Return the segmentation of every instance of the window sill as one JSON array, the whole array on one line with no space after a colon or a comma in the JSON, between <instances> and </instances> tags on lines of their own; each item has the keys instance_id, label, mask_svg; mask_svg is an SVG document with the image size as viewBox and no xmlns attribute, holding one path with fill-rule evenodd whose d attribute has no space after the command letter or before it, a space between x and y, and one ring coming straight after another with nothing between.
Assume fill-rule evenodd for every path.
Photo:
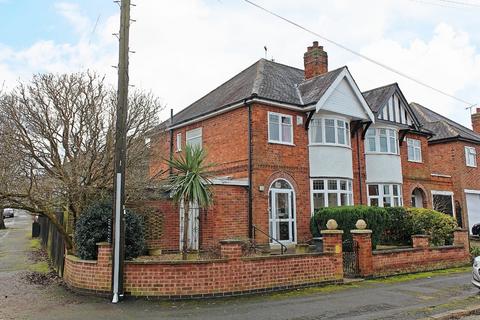
<instances>
[{"instance_id":1,"label":"window sill","mask_svg":"<svg viewBox=\"0 0 480 320\"><path fill-rule=\"evenodd\" d=\"M336 144L330 143L332 144L326 143L312 143L307 145L309 146L307 147L337 147L349 149L352 149L351 146L347 145Z\"/></svg>"},{"instance_id":2,"label":"window sill","mask_svg":"<svg viewBox=\"0 0 480 320\"><path fill-rule=\"evenodd\" d=\"M291 143L282 142L276 141L270 141L269 139L268 143L271 144L275 144L289 146L296 146L295 144Z\"/></svg>"},{"instance_id":3,"label":"window sill","mask_svg":"<svg viewBox=\"0 0 480 320\"><path fill-rule=\"evenodd\" d=\"M365 155L386 155L397 156L401 156L397 153L381 152L365 152Z\"/></svg>"},{"instance_id":4,"label":"window sill","mask_svg":"<svg viewBox=\"0 0 480 320\"><path fill-rule=\"evenodd\" d=\"M466 164L467 167L473 168L477 168L477 165L470 165Z\"/></svg>"},{"instance_id":5,"label":"window sill","mask_svg":"<svg viewBox=\"0 0 480 320\"><path fill-rule=\"evenodd\" d=\"M409 160L407 158L408 162L409 162L422 164L423 162L423 161Z\"/></svg>"}]
</instances>

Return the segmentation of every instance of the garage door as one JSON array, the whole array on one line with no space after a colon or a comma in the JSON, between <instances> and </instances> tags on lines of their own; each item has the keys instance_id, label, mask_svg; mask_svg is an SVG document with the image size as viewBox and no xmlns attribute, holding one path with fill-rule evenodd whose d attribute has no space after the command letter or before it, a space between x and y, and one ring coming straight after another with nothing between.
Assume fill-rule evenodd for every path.
<instances>
[{"instance_id":1,"label":"garage door","mask_svg":"<svg viewBox=\"0 0 480 320\"><path fill-rule=\"evenodd\" d=\"M467 205L468 219L470 232L471 234L471 229L474 224L480 223L480 194L466 193Z\"/></svg>"}]
</instances>

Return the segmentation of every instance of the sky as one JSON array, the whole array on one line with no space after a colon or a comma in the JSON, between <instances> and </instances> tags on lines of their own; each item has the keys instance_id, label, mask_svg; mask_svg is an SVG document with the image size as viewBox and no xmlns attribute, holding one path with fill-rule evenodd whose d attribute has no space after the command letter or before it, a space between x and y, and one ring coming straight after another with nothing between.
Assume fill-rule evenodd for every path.
<instances>
[{"instance_id":1,"label":"sky","mask_svg":"<svg viewBox=\"0 0 480 320\"><path fill-rule=\"evenodd\" d=\"M313 41L318 40L328 53L330 70L346 65L362 91L397 81L409 102L417 102L470 127L469 104L480 104L480 0L253 0L261 5L355 51L378 61L445 92L465 100L468 104L457 101L384 69L343 49L267 14L241 0L132 0L131 18L137 20L131 24L130 47L133 52L130 57L130 83L137 88L150 91L157 95L166 107L160 117L166 119L171 108L178 112L258 60L265 57L264 45L268 48L267 59L303 69L303 53ZM47 72L60 73L93 70L105 75L112 85L116 85L116 70L112 67L118 64L118 40L113 34L119 31L119 6L111 0L0 0L0 84L7 90L12 88L20 81L28 81L33 74Z\"/></svg>"}]
</instances>

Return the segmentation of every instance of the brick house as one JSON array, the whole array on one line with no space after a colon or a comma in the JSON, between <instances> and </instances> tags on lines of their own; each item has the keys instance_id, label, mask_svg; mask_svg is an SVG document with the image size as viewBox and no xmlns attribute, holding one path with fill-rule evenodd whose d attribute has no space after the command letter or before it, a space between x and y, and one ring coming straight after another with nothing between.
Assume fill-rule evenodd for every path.
<instances>
[{"instance_id":1,"label":"brick house","mask_svg":"<svg viewBox=\"0 0 480 320\"><path fill-rule=\"evenodd\" d=\"M207 160L214 163L214 206L205 210L192 209L190 215L192 223L188 231L190 249L204 249L217 245L219 240L227 238L254 238L257 242L276 247L276 242L268 238L264 233L288 246L310 240L309 221L314 210L321 207L360 204L364 205L434 207L456 217L463 226L468 226L468 216L475 220L480 210L480 172L476 166L476 148L480 142L480 135L415 103L409 104L396 83L362 93L346 66L329 71L327 53L315 41L304 55L304 70L261 59L183 110L161 125L152 144L152 148L172 157L184 150L186 144L200 146L208 152ZM164 250L178 250L183 230L179 208L174 207L166 195L165 199L152 201L150 205L159 209L162 216L162 237L150 241ZM168 172L170 168L158 157L150 161L150 173ZM476 128L480 128L480 115L473 115L473 119L478 121Z\"/></svg>"}]
</instances>

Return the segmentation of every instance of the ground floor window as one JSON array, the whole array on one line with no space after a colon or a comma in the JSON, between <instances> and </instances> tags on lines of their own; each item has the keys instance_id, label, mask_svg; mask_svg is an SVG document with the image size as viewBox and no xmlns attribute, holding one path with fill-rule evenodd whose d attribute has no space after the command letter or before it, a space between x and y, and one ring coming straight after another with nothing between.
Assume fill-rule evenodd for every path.
<instances>
[{"instance_id":1,"label":"ground floor window","mask_svg":"<svg viewBox=\"0 0 480 320\"><path fill-rule=\"evenodd\" d=\"M401 184L368 184L368 203L370 206L389 207L395 206L394 207L403 205Z\"/></svg>"},{"instance_id":2,"label":"ground floor window","mask_svg":"<svg viewBox=\"0 0 480 320\"><path fill-rule=\"evenodd\" d=\"M433 208L434 210L442 212L449 215L454 216L453 192L447 191L432 191L432 196Z\"/></svg>"},{"instance_id":3,"label":"ground floor window","mask_svg":"<svg viewBox=\"0 0 480 320\"><path fill-rule=\"evenodd\" d=\"M353 205L352 181L349 179L323 178L311 179L312 203L313 211L323 207L332 207L349 205Z\"/></svg>"}]
</instances>

